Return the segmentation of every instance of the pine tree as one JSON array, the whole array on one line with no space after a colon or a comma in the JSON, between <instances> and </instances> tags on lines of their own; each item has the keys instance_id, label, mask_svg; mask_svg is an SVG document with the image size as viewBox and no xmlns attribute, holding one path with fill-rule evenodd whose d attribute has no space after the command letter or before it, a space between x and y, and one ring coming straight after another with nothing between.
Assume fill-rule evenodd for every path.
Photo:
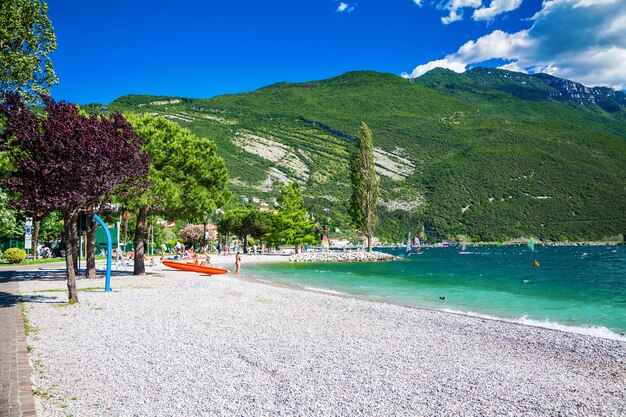
<instances>
[{"instance_id":1,"label":"pine tree","mask_svg":"<svg viewBox=\"0 0 626 417\"><path fill-rule=\"evenodd\" d=\"M271 231L268 235L268 241L276 245L285 244L294 244L297 249L301 245L313 243L315 240L314 232L315 224L310 218L304 206L302 192L297 182L293 182L280 186L281 195L279 211L276 217Z\"/></svg>"},{"instance_id":2,"label":"pine tree","mask_svg":"<svg viewBox=\"0 0 626 417\"><path fill-rule=\"evenodd\" d=\"M372 133L368 126L362 121L357 141L358 141L358 147L351 157L350 166L351 169L350 174L352 185L352 193L350 201L350 214L357 228L367 234L368 244L368 251L371 251L373 232L377 222L377 217L375 212L379 191L379 181L376 175L375 166Z\"/></svg>"},{"instance_id":3,"label":"pine tree","mask_svg":"<svg viewBox=\"0 0 626 417\"><path fill-rule=\"evenodd\" d=\"M144 256L144 245L145 225L148 214L152 211L174 218L182 218L188 221L200 221L204 223L205 231L208 220L216 208L224 204L230 196L227 186L228 180L228 173L223 160L217 153L217 147L212 140L198 137L188 130L161 117L146 115L127 114L126 116L139 136L147 140L143 148L150 158L149 186L135 193L132 199L125 201L127 206L138 210L134 241L135 250L134 261L134 275L141 275L145 273Z\"/></svg>"}]
</instances>

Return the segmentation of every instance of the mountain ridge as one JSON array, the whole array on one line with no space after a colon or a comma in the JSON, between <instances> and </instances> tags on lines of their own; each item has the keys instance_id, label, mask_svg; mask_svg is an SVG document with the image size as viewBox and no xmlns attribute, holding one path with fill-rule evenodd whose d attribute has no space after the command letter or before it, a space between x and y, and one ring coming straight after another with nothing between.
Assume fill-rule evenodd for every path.
<instances>
[{"instance_id":1,"label":"mountain ridge","mask_svg":"<svg viewBox=\"0 0 626 417\"><path fill-rule=\"evenodd\" d=\"M331 217L334 225L342 230L350 227L345 204L350 191L347 163L360 122L364 121L373 129L378 173L381 177L381 225L379 232L382 238L398 240L422 223L444 236L470 240L497 240L532 235L551 240L599 240L626 231L624 187L626 180L626 113L621 92L601 88L594 98L558 96L559 86L569 86L571 91L597 91L565 80L484 68L458 74L438 68L412 81L393 74L354 70L326 80L297 83L277 83L246 93L202 99L139 95L121 96L104 109L92 104L92 111L148 112L161 115L216 141L231 173L231 188L238 194L276 195L277 182L293 179L303 183L309 207L316 218ZM598 104L598 97L612 93L616 101L608 110Z\"/></svg>"}]
</instances>

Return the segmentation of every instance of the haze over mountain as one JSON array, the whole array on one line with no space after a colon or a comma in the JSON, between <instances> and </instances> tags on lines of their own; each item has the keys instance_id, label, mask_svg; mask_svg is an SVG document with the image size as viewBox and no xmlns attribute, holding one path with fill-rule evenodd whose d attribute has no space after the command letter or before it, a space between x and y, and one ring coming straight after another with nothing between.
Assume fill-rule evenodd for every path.
<instances>
[{"instance_id":1,"label":"haze over mountain","mask_svg":"<svg viewBox=\"0 0 626 417\"><path fill-rule=\"evenodd\" d=\"M349 223L346 206L350 192L348 161L361 120L367 123L374 133L377 168L382 184L379 234L383 239L399 240L425 223L427 230L462 240L500 240L532 235L547 240L585 240L613 238L626 231L626 94L606 87L591 87L543 74L531 75L490 68L476 68L461 74L438 68L414 79L369 71L352 71L331 79L301 83L277 83L252 92L201 99L135 95L119 97L108 106L109 111L156 113L215 141L229 168L233 193L261 197L277 196L277 183L294 179L304 184L307 203L315 217L343 230ZM88 105L92 111L102 110L100 105Z\"/></svg>"}]
</instances>

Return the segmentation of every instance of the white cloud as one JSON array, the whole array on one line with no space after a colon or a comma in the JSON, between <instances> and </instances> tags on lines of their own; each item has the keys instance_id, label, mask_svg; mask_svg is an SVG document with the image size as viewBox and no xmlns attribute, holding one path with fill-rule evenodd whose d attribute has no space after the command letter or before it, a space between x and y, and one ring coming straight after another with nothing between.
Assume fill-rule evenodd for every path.
<instances>
[{"instance_id":1,"label":"white cloud","mask_svg":"<svg viewBox=\"0 0 626 417\"><path fill-rule=\"evenodd\" d=\"M472 16L473 20L492 20L498 15L511 11L515 10L521 6L522 0L492 0L489 7L482 7L475 10Z\"/></svg>"},{"instance_id":2,"label":"white cloud","mask_svg":"<svg viewBox=\"0 0 626 417\"><path fill-rule=\"evenodd\" d=\"M413 1L416 5L421 7L421 4L422 0L413 0Z\"/></svg>"},{"instance_id":3,"label":"white cloud","mask_svg":"<svg viewBox=\"0 0 626 417\"><path fill-rule=\"evenodd\" d=\"M344 11L348 12L352 12L355 8L355 6L354 5L350 5L346 3L342 2L341 1L338 7L337 6L336 12L344 12Z\"/></svg>"},{"instance_id":4,"label":"white cloud","mask_svg":"<svg viewBox=\"0 0 626 417\"><path fill-rule=\"evenodd\" d=\"M515 10L521 6L523 0L491 0L489 6L483 5L482 0L450 0L442 7L449 12L448 16L442 17L441 20L443 24L448 24L463 19L463 9L468 8L475 9L472 15L473 20L492 20L498 15ZM584 2L613 1L615 0L579 0ZM422 0L414 0L416 3Z\"/></svg>"},{"instance_id":5,"label":"white cloud","mask_svg":"<svg viewBox=\"0 0 626 417\"><path fill-rule=\"evenodd\" d=\"M533 24L530 29L512 33L497 30L476 40L469 41L460 47L456 52L441 59L417 66L410 74L405 76L416 77L438 66L451 69L457 72L463 72L470 66L492 59L502 59L509 62L502 67L513 70L524 70L532 73L539 72L546 72L556 76L574 80L590 86L605 85L621 89L626 87L626 0L545 0L542 9L532 17Z\"/></svg>"},{"instance_id":6,"label":"white cloud","mask_svg":"<svg viewBox=\"0 0 626 417\"><path fill-rule=\"evenodd\" d=\"M449 16L441 18L442 23L447 24L460 20L463 18L462 8L479 8L482 4L482 0L449 0L447 4L443 7L447 10L449 10Z\"/></svg>"},{"instance_id":7,"label":"white cloud","mask_svg":"<svg viewBox=\"0 0 626 417\"><path fill-rule=\"evenodd\" d=\"M498 67L500 69L511 71L524 73L528 73L528 71L524 68L520 67L517 62L510 62L508 63Z\"/></svg>"},{"instance_id":8,"label":"white cloud","mask_svg":"<svg viewBox=\"0 0 626 417\"><path fill-rule=\"evenodd\" d=\"M466 68L466 63L457 58L449 56L444 59L433 61L417 66L410 74L404 73L401 75L405 78L413 78L418 77L431 70L438 67L452 70L456 72L464 72Z\"/></svg>"}]
</instances>

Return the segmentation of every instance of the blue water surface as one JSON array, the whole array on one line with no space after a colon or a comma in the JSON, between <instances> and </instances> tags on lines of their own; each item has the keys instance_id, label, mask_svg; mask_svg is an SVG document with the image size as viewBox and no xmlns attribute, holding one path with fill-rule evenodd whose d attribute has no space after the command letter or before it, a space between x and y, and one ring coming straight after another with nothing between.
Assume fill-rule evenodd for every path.
<instances>
[{"instance_id":1,"label":"blue water surface","mask_svg":"<svg viewBox=\"0 0 626 417\"><path fill-rule=\"evenodd\" d=\"M454 248L429 248L419 255L413 255L401 261L378 263L294 263L249 265L245 267L251 275L291 285L343 293L364 298L412 306L492 316L498 318L554 324L576 328L605 328L618 335L626 333L626 246L570 246L566 247L536 247L534 252L526 247L469 247L466 254ZM539 261L540 267L532 267L534 260Z\"/></svg>"}]
</instances>

